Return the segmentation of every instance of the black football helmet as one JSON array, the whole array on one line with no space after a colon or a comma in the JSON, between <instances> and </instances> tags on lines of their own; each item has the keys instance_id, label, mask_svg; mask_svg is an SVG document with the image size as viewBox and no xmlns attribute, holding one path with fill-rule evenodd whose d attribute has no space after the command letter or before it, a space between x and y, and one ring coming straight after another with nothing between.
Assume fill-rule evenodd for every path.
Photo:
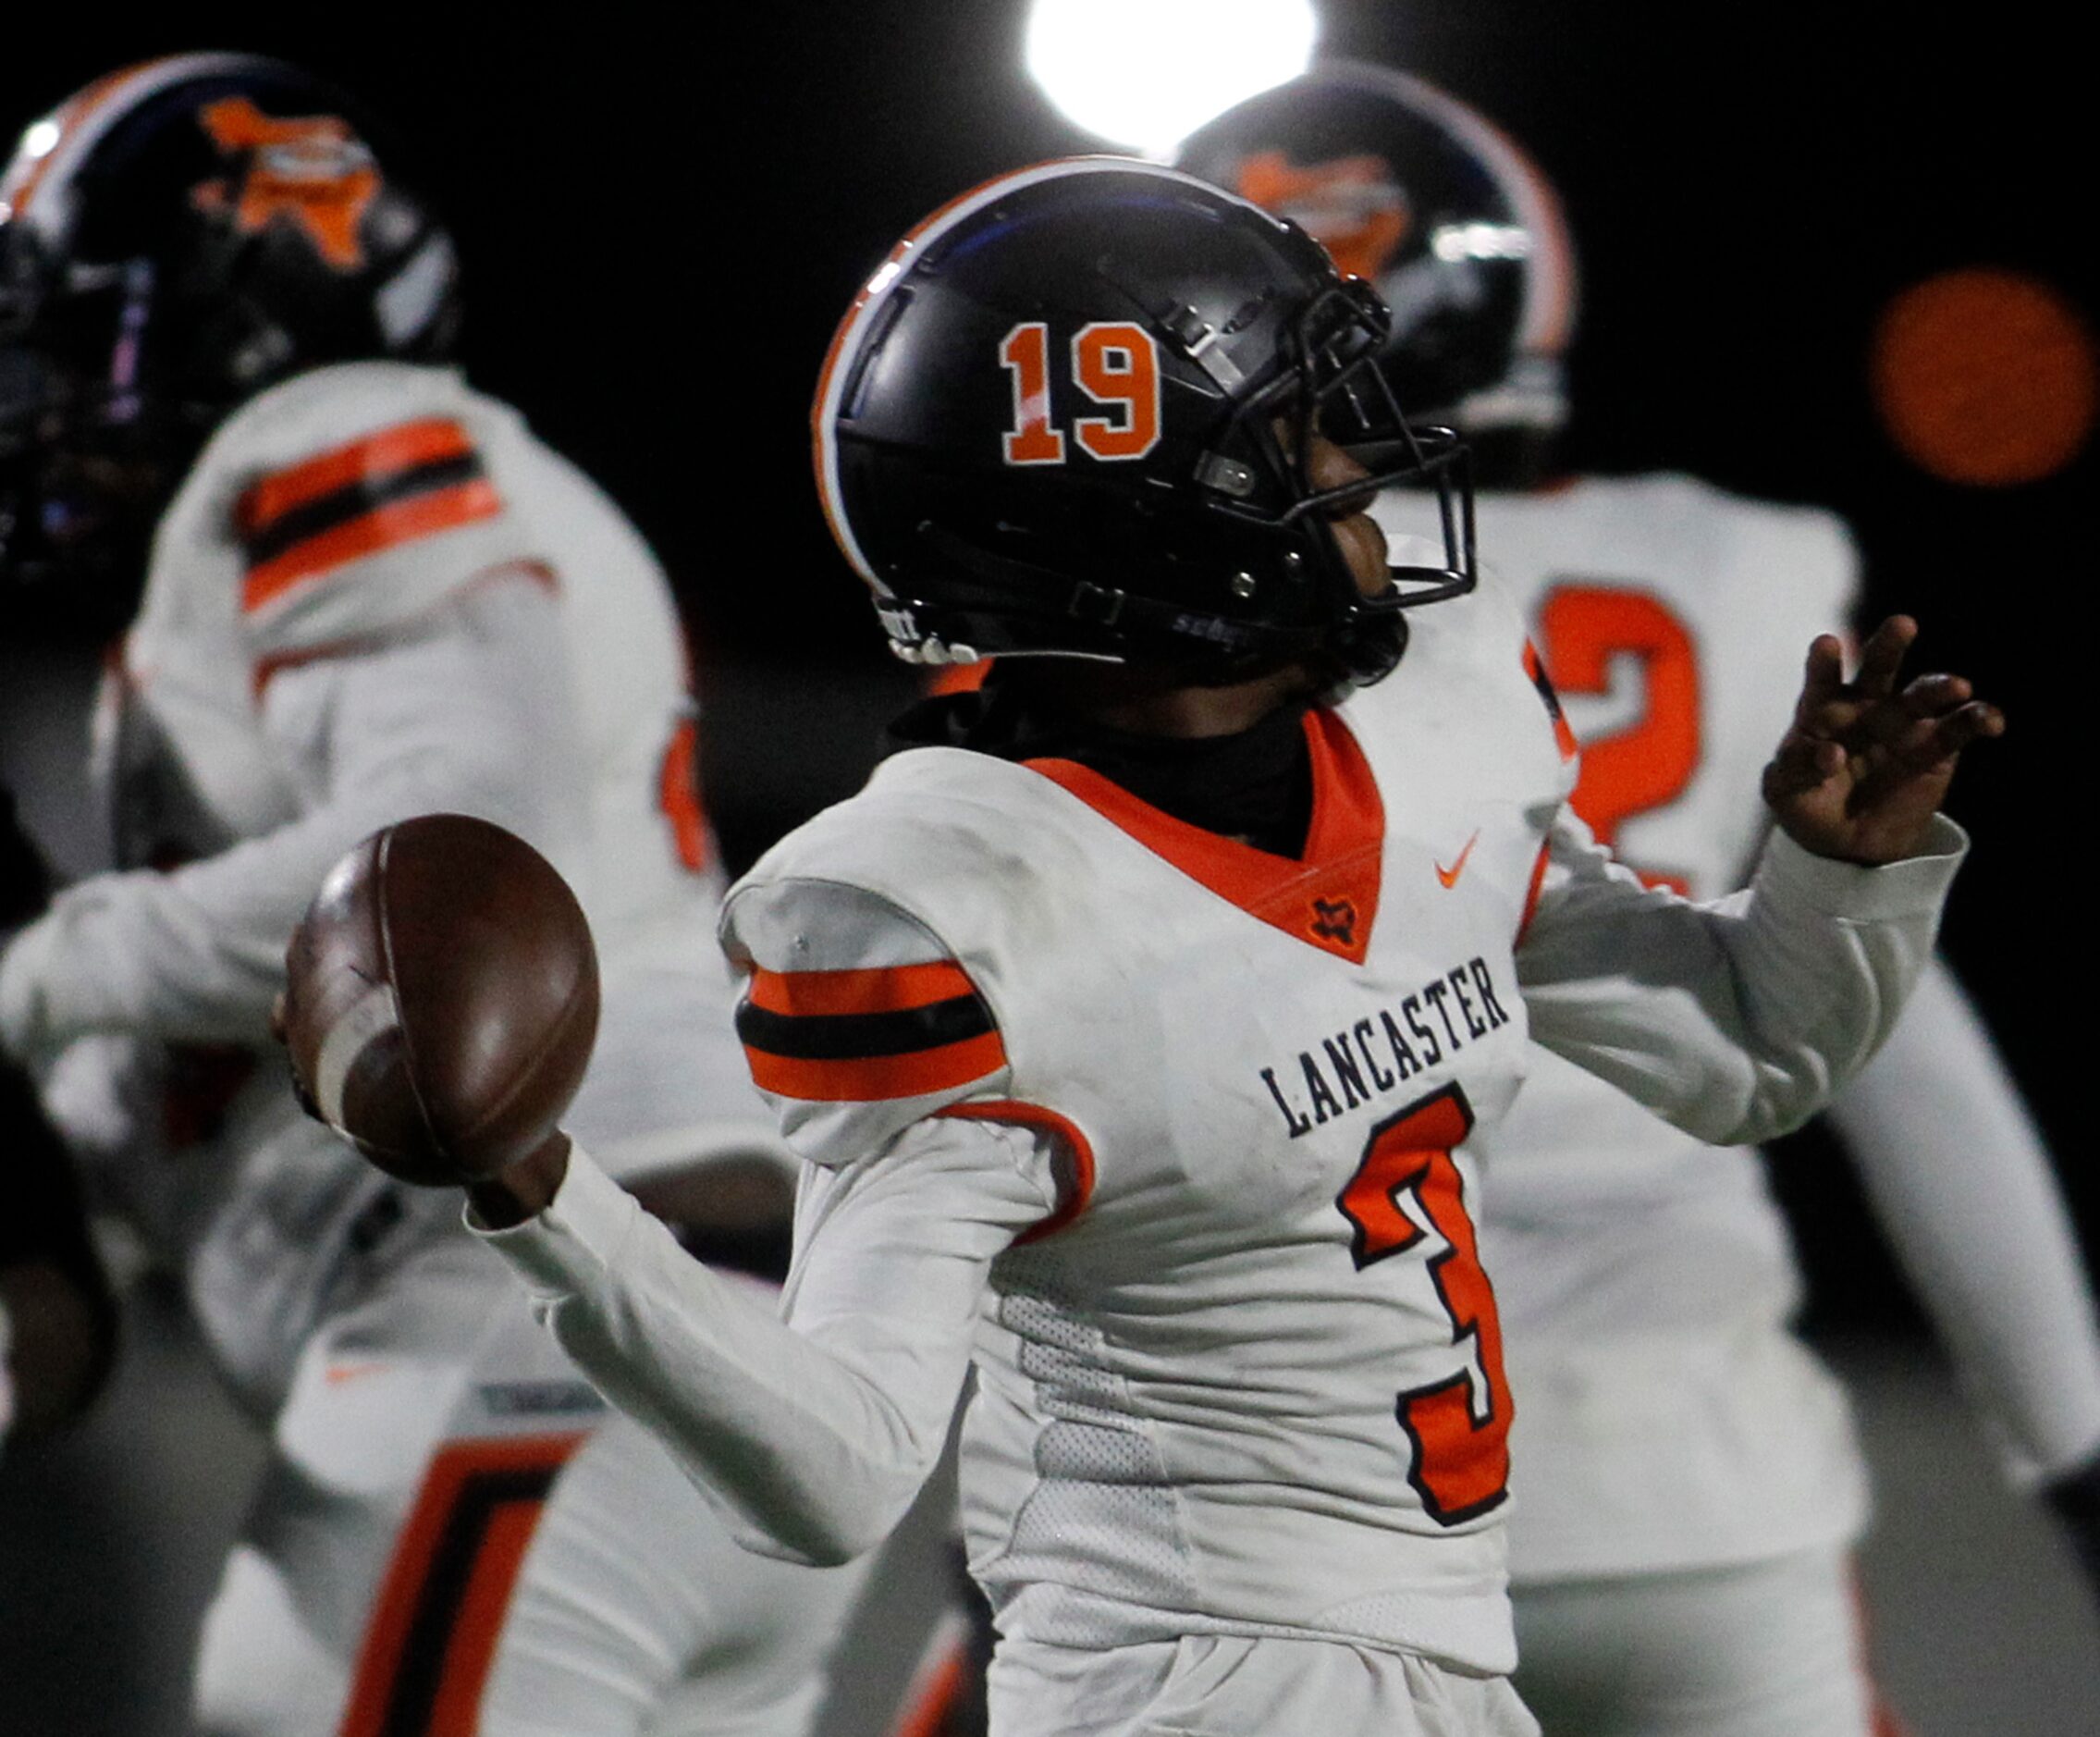
<instances>
[{"instance_id":1,"label":"black football helmet","mask_svg":"<svg viewBox=\"0 0 2100 1737\"><path fill-rule=\"evenodd\" d=\"M1484 474L1541 469L1567 414L1564 360L1574 325L1577 277L1573 252L1558 198L1526 154L1476 110L1418 79L1381 67L1335 60L1247 100L1197 130L1177 150L1177 165L1301 224L1333 253L1342 269L1373 281L1394 314L1382 364L1397 396L1415 413L1451 424L1472 444Z\"/></svg>"},{"instance_id":2,"label":"black football helmet","mask_svg":"<svg viewBox=\"0 0 2100 1737\"><path fill-rule=\"evenodd\" d=\"M1468 591L1475 579L1465 448L1449 430L1411 425L1374 365L1388 329L1385 307L1296 226L1178 171L1137 161L1095 156L1053 162L997 178L939 210L904 239L870 280L839 328L818 384L812 419L819 491L840 548L874 591L878 613L900 657L930 663L1028 652L1166 661L1197 681L1225 681L1309 654L1326 654L1354 680L1374 681L1394 667L1405 642L1404 610ZM1362 597L1327 526L1331 515L1403 478L1435 488L1443 509L1442 562L1396 568L1384 596ZM1308 474L1314 429L1352 452L1371 474L1362 483L1317 491Z\"/></svg>"},{"instance_id":3,"label":"black football helmet","mask_svg":"<svg viewBox=\"0 0 2100 1737\"><path fill-rule=\"evenodd\" d=\"M136 586L154 523L210 429L244 399L301 370L354 357L439 358L448 352L456 323L456 262L448 233L373 150L370 123L340 93L294 68L255 55L200 53L141 63L91 84L26 130L0 178L0 577L83 576Z\"/></svg>"}]
</instances>

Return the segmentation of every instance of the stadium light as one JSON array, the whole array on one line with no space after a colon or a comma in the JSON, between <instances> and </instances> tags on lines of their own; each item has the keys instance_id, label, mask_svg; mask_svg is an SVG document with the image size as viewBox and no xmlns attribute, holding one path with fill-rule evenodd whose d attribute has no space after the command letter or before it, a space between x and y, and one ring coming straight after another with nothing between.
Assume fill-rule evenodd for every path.
<instances>
[{"instance_id":1,"label":"stadium light","mask_svg":"<svg viewBox=\"0 0 2100 1737\"><path fill-rule=\"evenodd\" d=\"M1067 118L1109 143L1164 160L1183 138L1224 108L1303 71L1309 63L1318 29L1312 0L1033 0L1025 33L1025 63L1032 77Z\"/></svg>"}]
</instances>

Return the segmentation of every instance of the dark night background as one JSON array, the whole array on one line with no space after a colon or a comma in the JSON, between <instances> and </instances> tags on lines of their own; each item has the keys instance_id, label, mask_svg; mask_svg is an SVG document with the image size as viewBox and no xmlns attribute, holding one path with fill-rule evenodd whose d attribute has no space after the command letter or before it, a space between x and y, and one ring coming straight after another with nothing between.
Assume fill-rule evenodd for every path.
<instances>
[{"instance_id":1,"label":"dark night background","mask_svg":"<svg viewBox=\"0 0 2100 1737\"><path fill-rule=\"evenodd\" d=\"M1739 490L1843 511L1868 556L1870 610L1915 611L1929 662L1957 665L2010 713L2009 736L1975 753L1952 803L1978 842L1954 898L1946 940L2050 1135L2090 1250L2100 1250L2100 1192L2075 1115L2093 1022L2075 816L2091 805L2082 596L2096 465L2091 447L2049 481L1992 490L1939 483L1910 465L1880 430L1869 389L1869 339L1889 297L1931 274L1974 264L2010 266L2052 283L2094 324L2100 293L2090 226L2092 70L2058 6L2018 0L1958 14L1830 4L1664 7L1641 0L1322 0L1323 48L1415 70L1486 110L1527 145L1565 195L1584 269L1574 459L1589 470L1689 469ZM392 117L411 149L401 162L447 209L467 262L467 367L608 487L655 543L679 587L706 684L711 805L733 867L865 774L882 718L913 693L824 529L809 478L806 400L836 317L897 235L952 193L1021 163L1097 146L1059 117L1021 69L1022 0L774 0L762 7L497 7L41 8L0 31L0 131L7 135L112 67L171 51L249 47L308 64ZM1861 1570L1922 1731L2041 1730L2002 1698L2008 1683L2064 1712L2049 1731L2089 1731L2094 1633L2042 1520L2001 1489L1922 1348L1918 1319L1843 1166L1813 1129L1787 1143L1775 1166L1811 1275L1810 1324L1860 1393L1885 1504ZM172 1731L189 1641L255 1448L210 1401L175 1327L146 1308L126 1386L72 1443L9 1448L10 1500L0 1527L0 1735L129 1737ZM92 648L51 624L0 622L0 721L33 735L45 660L82 671ZM103 1680L110 1720L90 1724L77 1685Z\"/></svg>"},{"instance_id":2,"label":"dark night background","mask_svg":"<svg viewBox=\"0 0 2100 1737\"><path fill-rule=\"evenodd\" d=\"M1986 1007L2059 1152L2075 1155L2075 1049L2093 1021L2067 993L2087 963L2067 814L2092 784L2072 757L2084 634L2069 627L2095 471L2091 449L2050 481L1992 490L1938 483L1907 463L1880 431L1868 388L1868 340L1889 296L1934 271L1984 263L2032 272L2092 310L2095 254L2082 221L2087 71L2050 6L2016 0L1935 34L1920 15L1874 35L1849 8L1787 4L1718 11L1590 0L1329 4L1322 47L1417 70L1485 109L1526 143L1564 192L1584 266L1574 456L1586 469L1689 468L1743 491L1833 506L1848 515L1868 556L1870 606L1921 615L1926 659L1956 663L2011 712L2012 733L1964 771L1953 806L1979 840L1949 918L1947 948ZM447 9L285 12L254 29L206 8L119 33L104 12L43 16L39 49L0 62L0 117L9 130L115 63L184 48L244 45L305 62L390 114L461 237L468 272L467 365L611 488L657 546L677 582L711 690L710 766L717 819L734 861L858 781L886 705L907 691L822 525L807 474L806 397L833 324L867 270L920 214L991 173L1095 143L1060 117L1021 69L1019 0L893 0L851 7L804 2L764 8L555 15L546 27ZM1818 1316L1901 1322L1908 1309L1839 1167L1824 1164L1812 1131L1778 1163L1815 1277ZM2065 1178L2086 1226L2100 1219L2100 1185L2079 1164Z\"/></svg>"}]
</instances>

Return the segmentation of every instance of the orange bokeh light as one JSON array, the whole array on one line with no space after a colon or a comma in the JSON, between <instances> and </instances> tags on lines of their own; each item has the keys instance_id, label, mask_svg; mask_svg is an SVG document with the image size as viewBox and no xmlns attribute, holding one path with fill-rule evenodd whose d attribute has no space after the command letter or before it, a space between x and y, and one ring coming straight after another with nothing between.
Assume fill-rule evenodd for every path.
<instances>
[{"instance_id":1,"label":"orange bokeh light","mask_svg":"<svg viewBox=\"0 0 2100 1737\"><path fill-rule=\"evenodd\" d=\"M2093 337L2079 314L2059 292L2038 279L2000 268L1972 267L1950 271L1922 281L1895 297L1881 317L1873 341L1872 374L1875 403L1890 437L1911 462L1943 480L1983 487L2003 487L2041 480L2065 468L2087 443L2100 400L2100 375Z\"/></svg>"}]
</instances>

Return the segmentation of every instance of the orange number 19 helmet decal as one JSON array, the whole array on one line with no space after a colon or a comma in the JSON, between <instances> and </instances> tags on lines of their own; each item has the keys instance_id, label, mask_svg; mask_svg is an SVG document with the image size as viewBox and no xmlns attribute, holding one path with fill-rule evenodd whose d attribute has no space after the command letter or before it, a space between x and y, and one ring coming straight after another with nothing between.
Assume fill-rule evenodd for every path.
<instances>
[{"instance_id":1,"label":"orange number 19 helmet decal","mask_svg":"<svg viewBox=\"0 0 2100 1737\"><path fill-rule=\"evenodd\" d=\"M1111 462L1144 459L1157 445L1161 435L1161 366L1157 339L1138 324L1120 321L1088 323L1073 337L1070 347L1072 380L1087 398L1111 414L1079 416L1072 424L1072 437L1092 459ZM1066 435L1053 425L1049 368L1049 331L1044 322L1034 321L1016 324L999 344L998 358L1013 377L1013 425L1001 433L1003 462L1015 466L1066 463L1068 455Z\"/></svg>"}]
</instances>

